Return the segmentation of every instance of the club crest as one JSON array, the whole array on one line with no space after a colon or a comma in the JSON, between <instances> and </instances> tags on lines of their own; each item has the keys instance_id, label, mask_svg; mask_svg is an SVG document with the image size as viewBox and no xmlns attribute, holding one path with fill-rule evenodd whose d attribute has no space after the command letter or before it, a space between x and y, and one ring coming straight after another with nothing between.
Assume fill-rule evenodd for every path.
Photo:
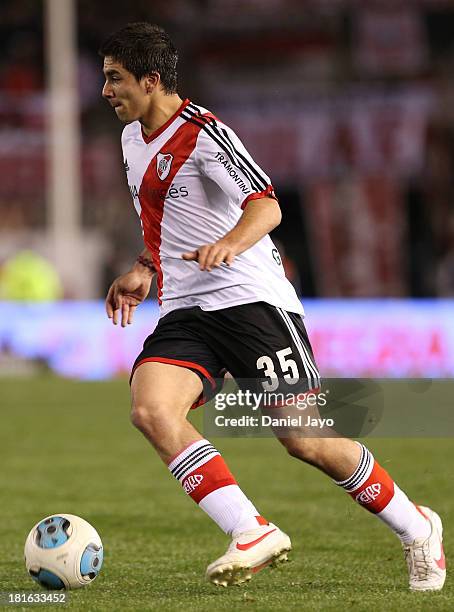
<instances>
[{"instance_id":1,"label":"club crest","mask_svg":"<svg viewBox=\"0 0 454 612\"><path fill-rule=\"evenodd\" d=\"M170 171L173 159L173 155L169 153L167 154L157 153L157 173L160 180L164 181L167 177Z\"/></svg>"}]
</instances>

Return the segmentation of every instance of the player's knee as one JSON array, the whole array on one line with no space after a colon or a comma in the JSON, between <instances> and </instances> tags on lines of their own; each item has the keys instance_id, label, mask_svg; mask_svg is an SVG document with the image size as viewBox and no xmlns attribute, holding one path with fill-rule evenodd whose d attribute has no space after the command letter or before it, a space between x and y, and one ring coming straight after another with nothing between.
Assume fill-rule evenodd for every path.
<instances>
[{"instance_id":1,"label":"player's knee","mask_svg":"<svg viewBox=\"0 0 454 612\"><path fill-rule=\"evenodd\" d=\"M130 415L130 419L133 426L142 431L147 427L150 421L150 412L146 406L138 405L133 405Z\"/></svg>"},{"instance_id":2,"label":"player's knee","mask_svg":"<svg viewBox=\"0 0 454 612\"><path fill-rule=\"evenodd\" d=\"M319 465L322 459L323 451L323 440L319 438L312 438L297 437L293 438L289 438L281 440L287 451L291 456L313 465Z\"/></svg>"},{"instance_id":3,"label":"player's knee","mask_svg":"<svg viewBox=\"0 0 454 612\"><path fill-rule=\"evenodd\" d=\"M151 402L144 404L135 404L132 408L130 418L133 425L143 433L150 437L156 437L160 436L162 431L166 429L169 425L169 420L172 413L171 407L167 406L162 402L157 403Z\"/></svg>"}]
</instances>

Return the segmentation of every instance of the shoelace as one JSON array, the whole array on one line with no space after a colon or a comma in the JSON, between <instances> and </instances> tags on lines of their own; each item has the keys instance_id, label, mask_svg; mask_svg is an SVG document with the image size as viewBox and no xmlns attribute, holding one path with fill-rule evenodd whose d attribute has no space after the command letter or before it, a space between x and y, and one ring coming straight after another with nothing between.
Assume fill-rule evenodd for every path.
<instances>
[{"instance_id":1,"label":"shoelace","mask_svg":"<svg viewBox=\"0 0 454 612\"><path fill-rule=\"evenodd\" d=\"M428 539L419 546L409 546L404 549L406 559L409 569L411 575L415 577L419 581L427 580L430 569L430 552Z\"/></svg>"}]
</instances>

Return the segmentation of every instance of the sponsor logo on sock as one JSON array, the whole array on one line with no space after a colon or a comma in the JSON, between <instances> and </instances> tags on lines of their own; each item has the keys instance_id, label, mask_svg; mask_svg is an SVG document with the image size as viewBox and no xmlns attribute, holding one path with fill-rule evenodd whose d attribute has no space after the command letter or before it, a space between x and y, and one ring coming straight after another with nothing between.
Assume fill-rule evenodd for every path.
<instances>
[{"instance_id":1,"label":"sponsor logo on sock","mask_svg":"<svg viewBox=\"0 0 454 612\"><path fill-rule=\"evenodd\" d=\"M258 538L250 542L242 544L237 543L236 546L238 550L245 551L249 549L260 542L266 537L275 531L277 529L273 529Z\"/></svg>"},{"instance_id":2,"label":"sponsor logo on sock","mask_svg":"<svg viewBox=\"0 0 454 612\"><path fill-rule=\"evenodd\" d=\"M355 497L356 501L361 504L368 504L373 502L380 495L381 489L381 483L373 483L367 487Z\"/></svg>"},{"instance_id":3,"label":"sponsor logo on sock","mask_svg":"<svg viewBox=\"0 0 454 612\"><path fill-rule=\"evenodd\" d=\"M193 492L199 485L202 481L203 479L203 475L195 474L196 475L191 475L187 477L183 483L183 488L185 492L189 494Z\"/></svg>"}]
</instances>

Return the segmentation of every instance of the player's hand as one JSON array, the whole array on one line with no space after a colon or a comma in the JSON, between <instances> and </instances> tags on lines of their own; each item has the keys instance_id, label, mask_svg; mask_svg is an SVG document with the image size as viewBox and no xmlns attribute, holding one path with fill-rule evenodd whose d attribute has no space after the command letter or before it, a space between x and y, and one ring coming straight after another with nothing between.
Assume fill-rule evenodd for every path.
<instances>
[{"instance_id":1,"label":"player's hand","mask_svg":"<svg viewBox=\"0 0 454 612\"><path fill-rule=\"evenodd\" d=\"M124 327L132 323L134 314L136 308L147 296L150 289L152 277L150 274L141 274L139 271L133 270L117 278L112 284L108 292L105 303L107 316L112 320L114 325L117 325L121 316L121 326Z\"/></svg>"},{"instance_id":2,"label":"player's hand","mask_svg":"<svg viewBox=\"0 0 454 612\"><path fill-rule=\"evenodd\" d=\"M182 258L187 261L197 261L199 264L199 269L210 271L216 267L220 267L223 262L230 267L236 256L236 251L233 245L228 243L226 240L221 239L215 243L204 245L193 251L189 252L183 253Z\"/></svg>"}]
</instances>

